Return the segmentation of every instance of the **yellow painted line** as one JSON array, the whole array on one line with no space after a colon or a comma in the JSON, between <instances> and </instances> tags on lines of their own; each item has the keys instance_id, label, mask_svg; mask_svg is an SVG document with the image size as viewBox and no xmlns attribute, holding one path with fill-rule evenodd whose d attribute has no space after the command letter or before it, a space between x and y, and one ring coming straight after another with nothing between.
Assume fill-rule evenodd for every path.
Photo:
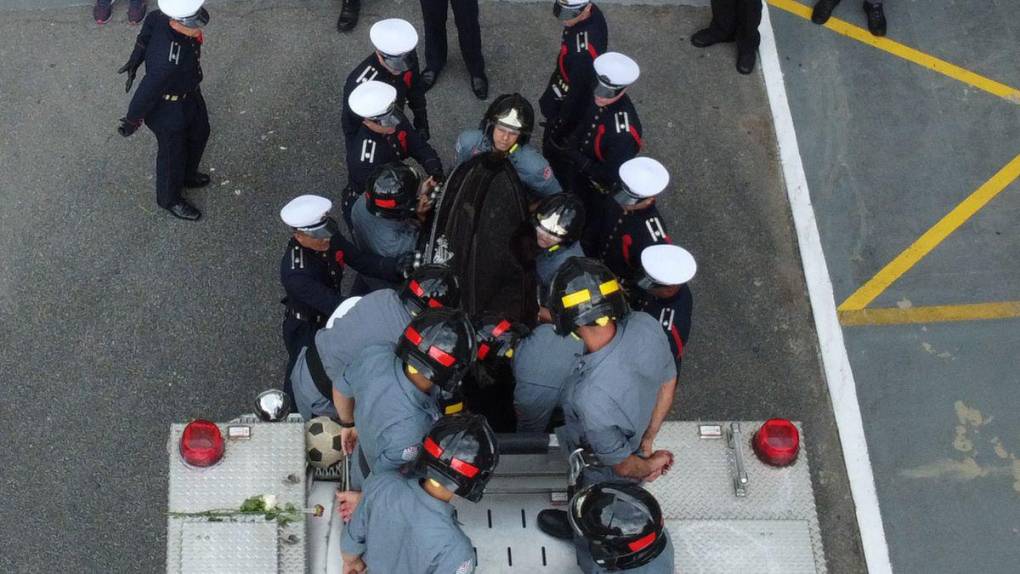
<instances>
[{"instance_id":1,"label":"yellow painted line","mask_svg":"<svg viewBox=\"0 0 1020 574\"><path fill-rule=\"evenodd\" d=\"M862 310L900 277L928 254L946 238L1020 176L1020 154L952 210L849 297L837 308L838 312Z\"/></svg>"},{"instance_id":2,"label":"yellow painted line","mask_svg":"<svg viewBox=\"0 0 1020 574\"><path fill-rule=\"evenodd\" d=\"M1020 90L985 77L966 69L884 37L876 37L867 30L836 18L830 18L823 26L835 32L872 46L911 62L1014 103L1020 103ZM810 21L812 8L791 0L768 0L769 4Z\"/></svg>"},{"instance_id":3,"label":"yellow painted line","mask_svg":"<svg viewBox=\"0 0 1020 574\"><path fill-rule=\"evenodd\" d=\"M1015 318L1020 317L1020 301L1010 301L1007 302L903 308L872 308L838 312L841 325L847 326L911 324Z\"/></svg>"}]
</instances>

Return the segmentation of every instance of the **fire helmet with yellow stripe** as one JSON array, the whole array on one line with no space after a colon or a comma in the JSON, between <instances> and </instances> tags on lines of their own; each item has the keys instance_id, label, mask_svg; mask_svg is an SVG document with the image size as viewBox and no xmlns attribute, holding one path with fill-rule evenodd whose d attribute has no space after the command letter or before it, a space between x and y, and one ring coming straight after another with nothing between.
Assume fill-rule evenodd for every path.
<instances>
[{"instance_id":1,"label":"fire helmet with yellow stripe","mask_svg":"<svg viewBox=\"0 0 1020 574\"><path fill-rule=\"evenodd\" d=\"M419 373L442 390L453 394L458 388L461 381L474 362L476 353L475 332L467 316L463 311L452 309L428 309L413 319L405 329L398 342L395 353L404 363L411 374Z\"/></svg>"},{"instance_id":2,"label":"fire helmet with yellow stripe","mask_svg":"<svg viewBox=\"0 0 1020 574\"><path fill-rule=\"evenodd\" d=\"M616 275L600 261L590 258L574 257L567 260L560 268L553 279L550 290L549 307L556 333L563 336L575 331L578 327L592 325L606 326L609 322L621 319L629 313L630 309Z\"/></svg>"}]
</instances>

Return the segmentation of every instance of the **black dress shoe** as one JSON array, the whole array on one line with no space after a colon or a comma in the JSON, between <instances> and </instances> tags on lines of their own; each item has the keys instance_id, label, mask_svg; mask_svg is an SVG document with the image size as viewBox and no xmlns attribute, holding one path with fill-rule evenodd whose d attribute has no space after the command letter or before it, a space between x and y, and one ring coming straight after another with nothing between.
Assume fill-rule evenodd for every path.
<instances>
[{"instance_id":1,"label":"black dress shoe","mask_svg":"<svg viewBox=\"0 0 1020 574\"><path fill-rule=\"evenodd\" d=\"M344 0L337 22L337 30L340 32L346 32L352 30L358 22L360 10L360 0Z\"/></svg>"},{"instance_id":2,"label":"black dress shoe","mask_svg":"<svg viewBox=\"0 0 1020 574\"><path fill-rule=\"evenodd\" d=\"M422 71L420 79L422 85L425 91L430 90L435 84L438 78L439 73L437 71L430 69L426 69Z\"/></svg>"},{"instance_id":3,"label":"black dress shoe","mask_svg":"<svg viewBox=\"0 0 1020 574\"><path fill-rule=\"evenodd\" d=\"M702 48L708 47L718 43L729 42L734 41L734 38L725 38L719 35L710 28L705 28L695 33L690 40L695 47Z\"/></svg>"},{"instance_id":4,"label":"black dress shoe","mask_svg":"<svg viewBox=\"0 0 1020 574\"><path fill-rule=\"evenodd\" d=\"M811 18L812 22L821 25L826 23L830 17L835 6L839 4L840 0L818 0L813 9Z\"/></svg>"},{"instance_id":5,"label":"black dress shoe","mask_svg":"<svg viewBox=\"0 0 1020 574\"><path fill-rule=\"evenodd\" d=\"M736 68L739 73L746 75L752 73L754 69L756 61L756 51L749 51L740 53L739 52L736 64Z\"/></svg>"},{"instance_id":6,"label":"black dress shoe","mask_svg":"<svg viewBox=\"0 0 1020 574\"><path fill-rule=\"evenodd\" d=\"M488 80L483 76L471 77L471 87L472 91L477 98L484 101L488 96Z\"/></svg>"},{"instance_id":7,"label":"black dress shoe","mask_svg":"<svg viewBox=\"0 0 1020 574\"><path fill-rule=\"evenodd\" d=\"M201 217L201 213L197 208L184 201L178 203L171 206L167 209L172 215L178 218L190 221L198 221Z\"/></svg>"},{"instance_id":8,"label":"black dress shoe","mask_svg":"<svg viewBox=\"0 0 1020 574\"><path fill-rule=\"evenodd\" d=\"M544 509L539 512L537 519L537 525L542 532L554 538L565 540L571 540L573 537L573 532L568 519L567 512L563 510L551 509Z\"/></svg>"},{"instance_id":9,"label":"black dress shoe","mask_svg":"<svg viewBox=\"0 0 1020 574\"><path fill-rule=\"evenodd\" d=\"M864 11L866 12L869 31L876 36L881 37L886 35L887 22L884 12L883 4L873 4L866 1L863 4Z\"/></svg>"},{"instance_id":10,"label":"black dress shoe","mask_svg":"<svg viewBox=\"0 0 1020 574\"><path fill-rule=\"evenodd\" d=\"M212 181L209 175L201 173L197 173L192 176L185 179L182 185L186 188L201 188L207 186Z\"/></svg>"}]
</instances>

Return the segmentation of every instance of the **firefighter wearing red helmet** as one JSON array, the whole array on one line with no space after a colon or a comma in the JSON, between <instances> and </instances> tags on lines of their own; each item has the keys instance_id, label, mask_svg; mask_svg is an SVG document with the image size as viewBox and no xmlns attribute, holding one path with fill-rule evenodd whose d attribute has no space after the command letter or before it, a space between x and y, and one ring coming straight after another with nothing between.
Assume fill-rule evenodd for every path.
<instances>
[{"instance_id":1,"label":"firefighter wearing red helmet","mask_svg":"<svg viewBox=\"0 0 1020 574\"><path fill-rule=\"evenodd\" d=\"M606 480L636 482L653 480L668 470L673 458L669 451L653 449L654 440L672 404L676 383L676 369L666 337L656 320L645 313L631 312L617 278L601 261L585 258L572 258L562 266L553 281L549 301L554 327L561 334L572 334L583 341L584 349L562 399L566 424L558 431L568 453L580 447L590 451L599 462L599 466L587 469L580 475L580 485ZM565 511L546 509L539 514L538 527L551 535L563 538L572 536Z\"/></svg>"},{"instance_id":2,"label":"firefighter wearing red helmet","mask_svg":"<svg viewBox=\"0 0 1020 574\"><path fill-rule=\"evenodd\" d=\"M579 565L586 574L599 574L622 571L632 574L672 574L674 570L674 552L668 532L664 526L663 514L657 501L648 491L635 484L606 482L588 485L572 496L568 511L569 521L574 533Z\"/></svg>"},{"instance_id":3,"label":"firefighter wearing red helmet","mask_svg":"<svg viewBox=\"0 0 1020 574\"><path fill-rule=\"evenodd\" d=\"M376 572L381 573L412 573L441 572L455 574L475 573L476 561L471 541L460 528L452 501L455 495L476 503L481 499L486 485L496 468L499 458L495 435L483 417L474 415L459 415L438 420L421 442L416 460L406 466L406 474L391 472L374 473L366 482L363 497L345 528L341 540L344 573Z\"/></svg>"}]
</instances>

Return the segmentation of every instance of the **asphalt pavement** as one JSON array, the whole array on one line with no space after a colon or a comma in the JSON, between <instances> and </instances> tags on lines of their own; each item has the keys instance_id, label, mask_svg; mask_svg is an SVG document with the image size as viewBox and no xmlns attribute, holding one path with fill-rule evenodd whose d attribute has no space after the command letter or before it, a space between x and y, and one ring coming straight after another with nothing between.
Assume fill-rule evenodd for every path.
<instances>
[{"instance_id":1,"label":"asphalt pavement","mask_svg":"<svg viewBox=\"0 0 1020 574\"><path fill-rule=\"evenodd\" d=\"M339 3L327 0L211 1L203 63L213 133L203 165L215 179L211 187L188 194L206 216L197 224L173 219L155 206L152 175L156 141L146 129L126 141L114 131L129 102L116 69L128 58L136 29L126 25L122 2L112 23L97 28L87 6L4 11L0 24L0 115L4 131L0 152L0 364L8 396L1 402L0 571L155 572L163 569L168 424L196 417L225 420L248 410L256 392L281 383L285 355L279 333L282 309L277 273L287 234L277 210L295 194L316 193L336 198L345 181L339 122L341 86L346 73L369 52L368 25L379 17L402 16L421 26L416 2L367 2L357 31L341 37L333 29ZM786 417L802 420L830 573L864 572L853 509L823 377L761 76L737 76L731 47L696 51L687 39L710 18L705 8L605 4L612 48L632 55L644 68L632 95L645 127L646 153L664 162L676 183L661 204L673 238L699 258L699 273L693 282L696 316L673 418L717 420ZM519 90L535 102L552 68L559 30L547 4L482 2L482 33L493 94ZM472 97L450 23L452 56L429 101L434 147L448 161L457 132L475 125L487 104Z\"/></svg>"}]
</instances>

